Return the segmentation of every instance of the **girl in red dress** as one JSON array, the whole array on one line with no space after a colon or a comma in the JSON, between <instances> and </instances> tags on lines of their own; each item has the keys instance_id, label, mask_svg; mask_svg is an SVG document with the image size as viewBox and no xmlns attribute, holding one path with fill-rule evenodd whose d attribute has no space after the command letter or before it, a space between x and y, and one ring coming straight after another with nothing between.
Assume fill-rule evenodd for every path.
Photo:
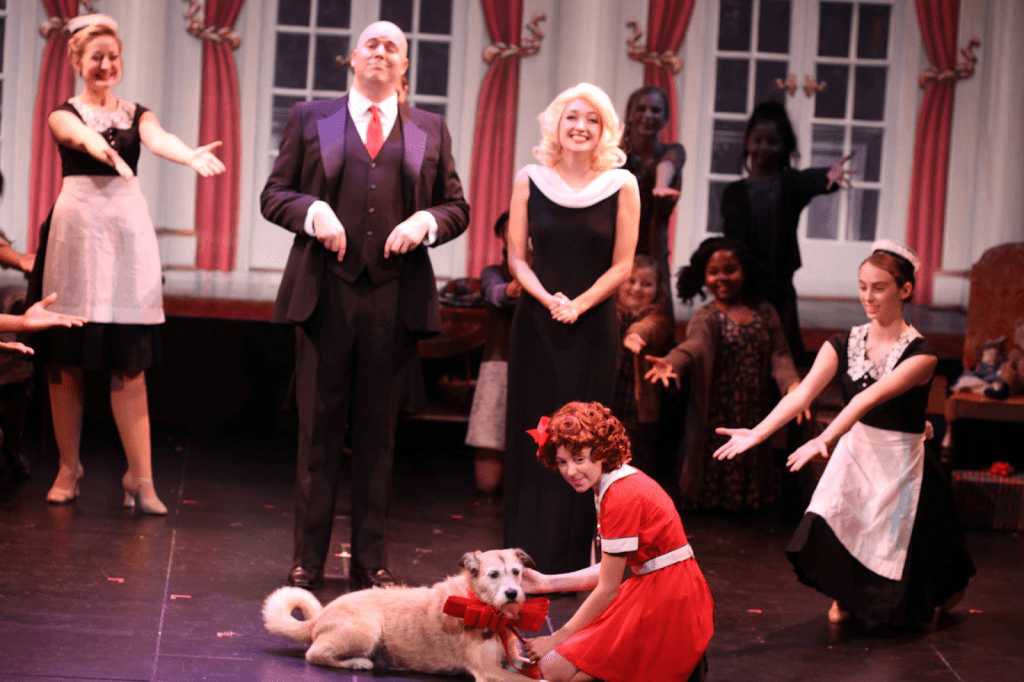
<instances>
[{"instance_id":1,"label":"girl in red dress","mask_svg":"<svg viewBox=\"0 0 1024 682\"><path fill-rule=\"evenodd\" d=\"M557 411L550 420L543 419L534 434L539 444L538 457L546 467L558 471L576 492L594 492L597 510L601 563L571 573L548 575L527 569L522 588L529 593L593 590L572 618L550 636L533 639L526 644L526 653L539 664L542 677L550 682L600 680L615 682L686 680L694 673L702 679L702 658L713 633L713 602L707 583L697 564L672 501L656 482L629 464L630 444L623 425L600 403L571 402ZM623 580L627 566L632 570L628 579Z\"/></svg>"}]
</instances>

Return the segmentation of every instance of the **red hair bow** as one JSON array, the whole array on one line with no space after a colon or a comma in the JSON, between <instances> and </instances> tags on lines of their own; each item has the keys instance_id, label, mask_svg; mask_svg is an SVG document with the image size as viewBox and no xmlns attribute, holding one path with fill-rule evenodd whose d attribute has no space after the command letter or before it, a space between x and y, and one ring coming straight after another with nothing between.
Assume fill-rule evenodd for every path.
<instances>
[{"instance_id":1,"label":"red hair bow","mask_svg":"<svg viewBox=\"0 0 1024 682\"><path fill-rule=\"evenodd\" d=\"M524 602L518 620L511 622L498 611L478 598L471 591L468 597L449 596L443 607L443 613L462 619L467 626L495 631L501 639L507 658L512 666L525 677L541 680L539 670L535 664L524 664L509 651L508 635L512 634L519 639L523 639L515 626L527 631L537 631L544 625L550 600L541 597L529 599Z\"/></svg>"},{"instance_id":2,"label":"red hair bow","mask_svg":"<svg viewBox=\"0 0 1024 682\"><path fill-rule=\"evenodd\" d=\"M536 429L527 430L527 432L535 441L538 445L538 448L542 447L546 444L550 437L547 427L551 421L549 417L545 415L540 418Z\"/></svg>"}]
</instances>

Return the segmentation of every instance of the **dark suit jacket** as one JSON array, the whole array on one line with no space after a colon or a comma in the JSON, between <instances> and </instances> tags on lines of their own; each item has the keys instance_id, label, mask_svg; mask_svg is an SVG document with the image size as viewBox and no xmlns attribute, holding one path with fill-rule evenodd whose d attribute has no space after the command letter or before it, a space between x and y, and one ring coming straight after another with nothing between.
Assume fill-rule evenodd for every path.
<instances>
[{"instance_id":1,"label":"dark suit jacket","mask_svg":"<svg viewBox=\"0 0 1024 682\"><path fill-rule=\"evenodd\" d=\"M283 133L279 155L261 195L261 209L264 217L296 234L279 290L272 319L276 322L302 323L311 316L316 307L322 279L327 273L329 260L337 257L302 230L308 210L314 201L321 200L337 207L341 175L344 165L347 95L338 99L305 102L294 105ZM469 211L452 157L450 136L442 116L400 104L396 125L401 125L404 148L402 168L405 218L420 210L428 210L438 221L437 245L454 238L466 229ZM440 333L439 301L432 267L424 244L406 256L407 263L400 280L399 317L413 335L422 337Z\"/></svg>"}]
</instances>

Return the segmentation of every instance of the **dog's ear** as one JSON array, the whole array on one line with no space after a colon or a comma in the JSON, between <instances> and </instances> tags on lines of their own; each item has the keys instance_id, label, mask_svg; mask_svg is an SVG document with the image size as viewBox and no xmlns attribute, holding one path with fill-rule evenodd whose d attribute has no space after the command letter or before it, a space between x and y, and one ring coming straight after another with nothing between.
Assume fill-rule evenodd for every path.
<instances>
[{"instance_id":1,"label":"dog's ear","mask_svg":"<svg viewBox=\"0 0 1024 682\"><path fill-rule=\"evenodd\" d=\"M474 577L478 577L480 565L479 552L467 552L462 558L459 563L459 566L468 571Z\"/></svg>"},{"instance_id":2,"label":"dog's ear","mask_svg":"<svg viewBox=\"0 0 1024 682\"><path fill-rule=\"evenodd\" d=\"M536 565L532 558L523 550L519 548L513 550L520 561L524 567L529 568L535 568Z\"/></svg>"}]
</instances>

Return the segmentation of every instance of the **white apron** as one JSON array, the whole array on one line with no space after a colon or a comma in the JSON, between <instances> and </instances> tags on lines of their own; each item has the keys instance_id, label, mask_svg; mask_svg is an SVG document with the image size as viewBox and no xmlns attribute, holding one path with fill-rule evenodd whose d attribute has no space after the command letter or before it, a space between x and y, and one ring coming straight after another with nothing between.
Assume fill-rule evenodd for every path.
<instances>
[{"instance_id":1,"label":"white apron","mask_svg":"<svg viewBox=\"0 0 1024 682\"><path fill-rule=\"evenodd\" d=\"M879 429L858 422L839 441L828 462L807 509L823 518L846 549L868 569L888 579L899 580L902 576L919 501L924 462L924 435Z\"/></svg>"}]
</instances>

